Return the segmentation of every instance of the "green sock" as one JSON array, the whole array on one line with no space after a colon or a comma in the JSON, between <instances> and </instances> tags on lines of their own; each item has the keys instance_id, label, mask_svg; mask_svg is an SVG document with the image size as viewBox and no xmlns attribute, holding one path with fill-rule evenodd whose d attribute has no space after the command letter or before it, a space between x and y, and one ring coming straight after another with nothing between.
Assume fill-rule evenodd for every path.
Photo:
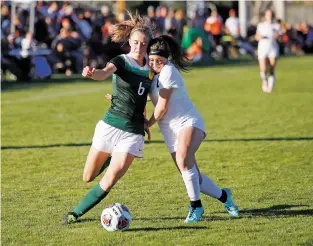
<instances>
[{"instance_id":1,"label":"green sock","mask_svg":"<svg viewBox=\"0 0 313 246\"><path fill-rule=\"evenodd\" d=\"M100 202L108 193L101 188L99 183L90 190L80 202L72 211L74 213L79 217L86 213L88 211Z\"/></svg>"},{"instance_id":2,"label":"green sock","mask_svg":"<svg viewBox=\"0 0 313 246\"><path fill-rule=\"evenodd\" d=\"M100 170L98 175L100 175L110 164L110 162L112 158L111 155L104 163Z\"/></svg>"}]
</instances>

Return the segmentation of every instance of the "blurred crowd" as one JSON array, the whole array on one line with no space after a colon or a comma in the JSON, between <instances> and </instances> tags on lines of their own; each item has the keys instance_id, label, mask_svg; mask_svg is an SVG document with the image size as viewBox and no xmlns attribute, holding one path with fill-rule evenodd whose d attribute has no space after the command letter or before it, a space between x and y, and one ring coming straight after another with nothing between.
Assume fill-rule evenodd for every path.
<instances>
[{"instance_id":1,"label":"blurred crowd","mask_svg":"<svg viewBox=\"0 0 313 246\"><path fill-rule=\"evenodd\" d=\"M56 73L63 73L69 76L73 73L80 73L83 67L88 64L97 68L103 67L112 57L127 52L129 48L127 43L122 45L111 42L111 35L113 31L113 25L126 19L128 14L115 15L108 6L102 5L100 9L85 8L74 6L68 1L40 1L36 2L34 33L29 32L29 8L18 7L14 20L15 29L13 34L10 29L11 23L10 1L1 1L1 65L2 73L9 71L19 80L29 80L34 74L33 69L52 70L45 75ZM215 9L208 14L196 10L191 19L187 19L183 9L174 9L163 6L149 6L145 14L156 27L155 36L166 34L182 41L182 45L185 49L189 58L196 62L224 58L235 58L243 54L254 56L257 44L254 38L256 26L249 26L248 35L245 39L240 36L240 24L235 9L230 9L228 17L223 19ZM301 55L305 53L313 53L313 27L307 23L302 23L294 25L278 20L281 26L282 34L280 40L281 54L292 54ZM20 55L16 50L37 51L30 55ZM39 55L39 50L48 50L45 56Z\"/></svg>"}]
</instances>

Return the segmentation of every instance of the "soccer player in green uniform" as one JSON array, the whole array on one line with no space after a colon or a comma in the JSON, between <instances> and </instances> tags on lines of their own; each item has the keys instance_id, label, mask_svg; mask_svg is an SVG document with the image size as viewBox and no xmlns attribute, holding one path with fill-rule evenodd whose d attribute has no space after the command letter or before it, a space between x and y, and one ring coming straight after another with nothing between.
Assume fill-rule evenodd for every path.
<instances>
[{"instance_id":1,"label":"soccer player in green uniform","mask_svg":"<svg viewBox=\"0 0 313 246\"><path fill-rule=\"evenodd\" d=\"M109 167L99 183L91 189L74 209L65 215L65 223L71 223L76 222L78 218L84 214L105 198L112 188L127 171L135 157L143 157L144 141L144 111L153 76L146 57L148 44L152 36L152 31L145 19L138 15L134 16L130 15L130 19L114 26L115 30L112 39L114 42L129 41L131 49L129 54L117 56L110 61L103 70L99 70L86 66L81 75L96 80L104 80L113 74L113 94L109 111L105 114L104 119L99 121L96 126L92 143L86 162L83 175L84 182L90 182L101 173L104 162L112 155Z\"/></svg>"}]
</instances>

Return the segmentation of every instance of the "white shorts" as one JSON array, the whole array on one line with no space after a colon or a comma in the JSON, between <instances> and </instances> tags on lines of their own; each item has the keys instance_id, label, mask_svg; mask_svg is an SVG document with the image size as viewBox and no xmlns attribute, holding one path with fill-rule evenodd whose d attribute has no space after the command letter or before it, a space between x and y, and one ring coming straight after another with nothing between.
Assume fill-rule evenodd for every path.
<instances>
[{"instance_id":1,"label":"white shorts","mask_svg":"<svg viewBox=\"0 0 313 246\"><path fill-rule=\"evenodd\" d=\"M177 126L176 127L172 127L164 125L159 125L162 133L164 137L164 140L170 153L176 152L177 151L178 143L178 137L179 133L183 128L188 127L192 127L197 128L201 130L205 133L205 137L204 138L206 137L206 131L204 122L202 118L198 118L194 117L196 118L190 118L181 122L181 124L177 124Z\"/></svg>"},{"instance_id":2,"label":"white shorts","mask_svg":"<svg viewBox=\"0 0 313 246\"><path fill-rule=\"evenodd\" d=\"M144 135L136 134L124 131L107 124L101 119L97 124L95 130L92 142L92 146L98 150L102 152L110 153L117 152L123 152L129 153L137 157L142 158L144 149Z\"/></svg>"},{"instance_id":3,"label":"white shorts","mask_svg":"<svg viewBox=\"0 0 313 246\"><path fill-rule=\"evenodd\" d=\"M275 58L277 58L279 54L279 48L277 44L276 43L272 44L264 43L259 42L258 47L258 59Z\"/></svg>"}]
</instances>

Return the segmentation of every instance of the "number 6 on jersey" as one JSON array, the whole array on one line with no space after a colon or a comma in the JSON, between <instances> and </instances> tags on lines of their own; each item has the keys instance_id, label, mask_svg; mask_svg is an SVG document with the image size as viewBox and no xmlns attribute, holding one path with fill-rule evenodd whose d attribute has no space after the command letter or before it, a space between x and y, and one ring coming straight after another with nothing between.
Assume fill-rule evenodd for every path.
<instances>
[{"instance_id":1,"label":"number 6 on jersey","mask_svg":"<svg viewBox=\"0 0 313 246\"><path fill-rule=\"evenodd\" d=\"M142 83L144 82L140 82L138 90L138 95L140 95L140 96L144 94L145 89L146 88L142 87Z\"/></svg>"}]
</instances>

